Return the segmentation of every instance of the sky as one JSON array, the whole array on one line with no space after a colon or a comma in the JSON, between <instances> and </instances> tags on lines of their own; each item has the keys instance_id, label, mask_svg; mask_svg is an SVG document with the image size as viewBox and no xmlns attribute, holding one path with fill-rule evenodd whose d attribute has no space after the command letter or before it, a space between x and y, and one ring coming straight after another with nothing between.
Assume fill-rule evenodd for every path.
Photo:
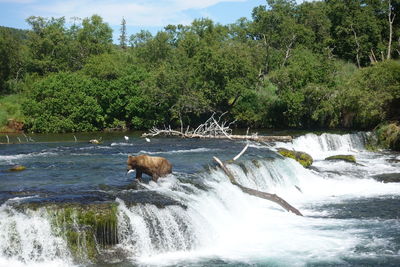
<instances>
[{"instance_id":1,"label":"sky","mask_svg":"<svg viewBox=\"0 0 400 267\"><path fill-rule=\"evenodd\" d=\"M187 25L197 18L209 18L216 22L223 24L233 23L238 19L242 17L251 18L251 13L253 8L260 5L266 5L266 0L158 0L160 1L152 0L0 0L0 25L10 27L25 29L29 29L29 25L24 20L30 16L55 17L65 17L67 21L72 21L73 17L84 18L96 14L100 15L114 30L114 41L118 38L122 17L126 20L128 36L138 32L142 29L148 30L154 34L168 24L182 24ZM297 0L298 3L304 0Z\"/></svg>"}]
</instances>

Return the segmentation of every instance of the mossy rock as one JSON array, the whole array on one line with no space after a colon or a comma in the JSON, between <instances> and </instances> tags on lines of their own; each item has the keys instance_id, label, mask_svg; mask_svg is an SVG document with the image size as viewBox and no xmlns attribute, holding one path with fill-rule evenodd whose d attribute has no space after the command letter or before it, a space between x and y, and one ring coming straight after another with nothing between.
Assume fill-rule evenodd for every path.
<instances>
[{"instance_id":1,"label":"mossy rock","mask_svg":"<svg viewBox=\"0 0 400 267\"><path fill-rule=\"evenodd\" d=\"M304 152L298 151L290 150L283 148L278 148L278 153L285 157L288 157L293 159L299 162L303 167L307 167L311 166L313 162L313 158L308 154Z\"/></svg>"},{"instance_id":2,"label":"mossy rock","mask_svg":"<svg viewBox=\"0 0 400 267\"><path fill-rule=\"evenodd\" d=\"M9 171L14 172L16 172L26 170L26 167L22 165L16 165L9 169Z\"/></svg>"},{"instance_id":3,"label":"mossy rock","mask_svg":"<svg viewBox=\"0 0 400 267\"><path fill-rule=\"evenodd\" d=\"M118 244L117 213L117 203L111 202L109 203L95 203L87 205L76 204L56 205L49 205L45 207L52 220L53 229L56 235L63 237L66 241L71 254L77 263L89 262L99 262L99 258L102 249L110 248Z\"/></svg>"},{"instance_id":4,"label":"mossy rock","mask_svg":"<svg viewBox=\"0 0 400 267\"><path fill-rule=\"evenodd\" d=\"M376 148L391 149L396 151L400 151L400 127L398 123L388 123L386 124L382 124L377 127L374 131L373 134L373 138L369 138L372 140L367 144L367 148L371 147Z\"/></svg>"},{"instance_id":5,"label":"mossy rock","mask_svg":"<svg viewBox=\"0 0 400 267\"><path fill-rule=\"evenodd\" d=\"M334 155L336 156L331 156L324 159L327 160L340 160L352 163L356 163L356 160L354 155Z\"/></svg>"}]
</instances>

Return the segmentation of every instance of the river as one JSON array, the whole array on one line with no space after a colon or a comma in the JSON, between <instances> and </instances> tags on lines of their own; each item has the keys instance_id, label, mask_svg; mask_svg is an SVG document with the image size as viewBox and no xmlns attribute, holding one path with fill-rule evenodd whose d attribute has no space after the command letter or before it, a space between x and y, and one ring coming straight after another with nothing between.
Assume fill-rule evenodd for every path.
<instances>
[{"instance_id":1,"label":"river","mask_svg":"<svg viewBox=\"0 0 400 267\"><path fill-rule=\"evenodd\" d=\"M274 203L245 194L232 184L222 171L214 167L212 155L224 160L232 159L246 145L245 141L183 139L171 138L152 138L149 143L134 133L97 134L103 141L98 145L86 143L93 135L77 135L77 143L72 135L35 135L27 143L24 137L11 136L12 141L18 144L0 144L0 266L244 266L400 266L400 183L384 183L376 180L381 174L400 175L400 154L388 151L372 152L366 151L364 144L367 133L348 134L307 134L296 137L292 143L261 144L252 141L247 151L237 162L227 165L242 185L258 190L277 194L302 212L304 218L287 212ZM96 243L97 253L106 255L99 261L93 261L84 242L79 243L79 257L72 253L64 231L71 231L63 224L54 224L52 209L60 205L74 205L77 203L82 206L103 203L115 203L117 220L112 246L102 248ZM136 189L129 187L134 179L134 174L126 175L126 157L143 153L165 157L173 164L173 173L155 183L151 181ZM306 169L292 159L282 157L275 152L279 146L309 153L314 159L313 167ZM355 155L357 163L323 160L328 156L340 154ZM82 241L84 231L76 223L71 226ZM20 172L7 172L14 165L24 165L27 169Z\"/></svg>"}]
</instances>

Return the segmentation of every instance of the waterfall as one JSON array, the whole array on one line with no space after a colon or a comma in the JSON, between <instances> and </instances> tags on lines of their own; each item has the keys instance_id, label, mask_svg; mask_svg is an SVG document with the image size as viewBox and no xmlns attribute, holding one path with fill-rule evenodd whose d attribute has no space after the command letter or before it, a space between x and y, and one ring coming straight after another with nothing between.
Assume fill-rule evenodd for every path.
<instances>
[{"instance_id":1,"label":"waterfall","mask_svg":"<svg viewBox=\"0 0 400 267\"><path fill-rule=\"evenodd\" d=\"M61 237L54 234L51 223L51 219L44 209L32 210L28 210L21 212L15 209L6 202L0 208L0 266L16 266L24 264L31 266L36 265L63 266L72 264L72 259L65 240Z\"/></svg>"},{"instance_id":2,"label":"waterfall","mask_svg":"<svg viewBox=\"0 0 400 267\"><path fill-rule=\"evenodd\" d=\"M293 140L292 144L283 143L279 143L278 146L298 151L302 151L307 153L311 155L314 159L324 159L325 157L337 154L354 154L360 151L364 150L364 146L368 137L369 133L361 132L357 132L359 133L345 134L341 135L337 134L333 134L325 133L318 135L311 133L297 137Z\"/></svg>"}]
</instances>

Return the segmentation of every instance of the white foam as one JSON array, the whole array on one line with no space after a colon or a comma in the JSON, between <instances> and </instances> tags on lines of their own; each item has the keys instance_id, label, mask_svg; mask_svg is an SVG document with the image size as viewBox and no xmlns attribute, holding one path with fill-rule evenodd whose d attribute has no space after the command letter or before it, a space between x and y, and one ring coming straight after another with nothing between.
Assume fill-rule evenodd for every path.
<instances>
[{"instance_id":1,"label":"white foam","mask_svg":"<svg viewBox=\"0 0 400 267\"><path fill-rule=\"evenodd\" d=\"M9 163L11 163L17 160L28 158L37 157L45 157L58 155L58 153L52 152L34 152L32 153L25 154L7 155L0 155L0 164L2 160L3 161Z\"/></svg>"},{"instance_id":2,"label":"white foam","mask_svg":"<svg viewBox=\"0 0 400 267\"><path fill-rule=\"evenodd\" d=\"M0 266L37 266L40 264L58 266L70 266L72 262L70 254L67 248L66 241L59 237L55 236L49 219L45 210L40 209L36 211L28 211L25 213L18 212L4 204L0 207ZM2 264L12 264L10 265L1 265Z\"/></svg>"},{"instance_id":3,"label":"white foam","mask_svg":"<svg viewBox=\"0 0 400 267\"><path fill-rule=\"evenodd\" d=\"M321 135L318 135L311 133L297 137L290 143L277 143L276 147L283 147L289 149L293 149L297 151L301 151L305 152L309 154L315 159L323 159L329 156L340 154L348 154L355 155L360 151L364 150L364 140L369 133L361 133L354 134L346 134L342 135L325 133Z\"/></svg>"},{"instance_id":4,"label":"white foam","mask_svg":"<svg viewBox=\"0 0 400 267\"><path fill-rule=\"evenodd\" d=\"M218 151L219 149L200 148L196 148L192 149L175 150L167 151L160 151L154 152L142 150L137 153L138 154L148 154L152 155L163 154L171 154L190 153L197 153L213 151Z\"/></svg>"},{"instance_id":5,"label":"white foam","mask_svg":"<svg viewBox=\"0 0 400 267\"><path fill-rule=\"evenodd\" d=\"M135 146L135 144L123 142L115 142L111 143L111 146Z\"/></svg>"},{"instance_id":6,"label":"white foam","mask_svg":"<svg viewBox=\"0 0 400 267\"><path fill-rule=\"evenodd\" d=\"M351 225L332 219L320 219L301 217L285 212L276 204L244 194L236 187L230 184L221 172L216 172L212 174L214 180L207 182L213 189L196 196L192 196L188 203L187 215L180 218L186 220L192 228L189 233L184 233L180 228L173 230L187 234L197 242L190 249L166 248L159 250L154 245L144 253L136 255L138 261L143 264L162 265L170 265L177 264L183 261L194 261L212 259L219 259L252 263L275 260L281 264L285 262L290 265L303 265L312 258L316 260L329 260L338 261L340 255L344 254L358 244L358 238L351 234ZM166 210L153 209L152 213L159 219ZM141 215L138 211L132 209L127 213ZM165 227L171 228L171 223L161 227L163 233ZM147 244L151 244L151 239L146 235ZM135 223L141 220L137 218L132 218ZM322 228L333 228L329 231ZM348 226L350 230L342 230ZM336 227L339 222L341 227ZM165 192L166 188L161 188ZM173 218L178 219L170 214Z\"/></svg>"}]
</instances>

